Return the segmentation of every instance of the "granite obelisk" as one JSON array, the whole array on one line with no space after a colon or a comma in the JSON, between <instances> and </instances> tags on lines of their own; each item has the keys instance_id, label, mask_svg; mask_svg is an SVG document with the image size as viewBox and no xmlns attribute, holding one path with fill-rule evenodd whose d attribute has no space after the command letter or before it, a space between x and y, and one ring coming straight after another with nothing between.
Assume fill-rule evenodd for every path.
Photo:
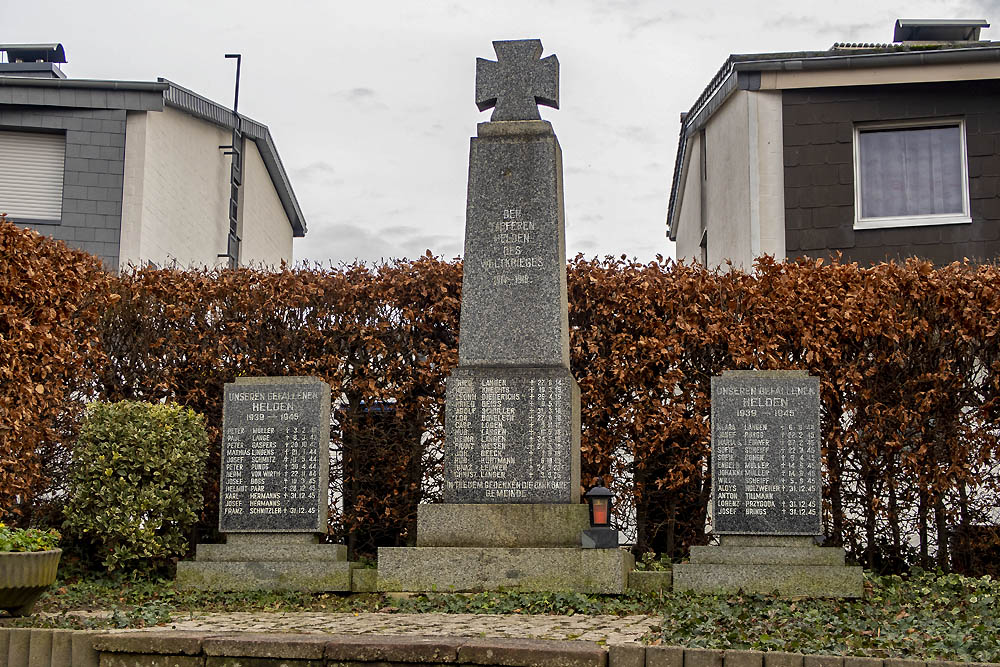
<instances>
[{"instance_id":1,"label":"granite obelisk","mask_svg":"<svg viewBox=\"0 0 1000 667\"><path fill-rule=\"evenodd\" d=\"M477 136L471 139L458 367L452 372L447 385L444 503L418 507L417 547L379 549L379 589L405 591L432 590L470 591L500 589L623 593L633 560L624 550L581 549L581 533L589 527L587 507L580 503L580 393L570 371L561 148L549 122L540 119L538 104L559 108L559 64L554 54L543 58L540 40L494 41L497 61L477 59L476 104L481 111L493 108L491 122L479 123Z\"/></svg>"}]
</instances>

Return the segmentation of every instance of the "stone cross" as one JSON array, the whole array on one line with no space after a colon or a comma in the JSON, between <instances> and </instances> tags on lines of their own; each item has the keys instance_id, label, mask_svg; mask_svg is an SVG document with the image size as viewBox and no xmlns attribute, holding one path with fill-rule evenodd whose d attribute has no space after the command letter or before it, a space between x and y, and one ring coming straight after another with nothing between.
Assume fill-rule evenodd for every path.
<instances>
[{"instance_id":1,"label":"stone cross","mask_svg":"<svg viewBox=\"0 0 1000 667\"><path fill-rule=\"evenodd\" d=\"M477 58L476 69L476 103L480 111L495 107L490 121L540 120L537 104L559 109L559 62L554 54L540 60L542 45L539 39L528 40L494 41L493 45L499 60L493 61Z\"/></svg>"}]
</instances>

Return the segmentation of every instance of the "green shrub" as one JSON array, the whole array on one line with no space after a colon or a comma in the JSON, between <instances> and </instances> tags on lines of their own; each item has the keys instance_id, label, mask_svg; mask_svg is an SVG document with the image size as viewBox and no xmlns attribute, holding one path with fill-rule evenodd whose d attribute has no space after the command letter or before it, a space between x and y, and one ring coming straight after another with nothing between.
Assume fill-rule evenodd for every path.
<instances>
[{"instance_id":1,"label":"green shrub","mask_svg":"<svg viewBox=\"0 0 1000 667\"><path fill-rule=\"evenodd\" d=\"M55 550L61 535L55 530L21 529L10 527L0 522L0 552L28 552Z\"/></svg>"},{"instance_id":2,"label":"green shrub","mask_svg":"<svg viewBox=\"0 0 1000 667\"><path fill-rule=\"evenodd\" d=\"M184 555L188 545L187 535L196 521L202 505L202 488L208 444L203 415L176 405L153 405L129 400L111 404L98 403L89 406L73 456L73 463L69 477L70 491L66 511L66 527L82 544L91 545L107 570L163 567L171 558Z\"/></svg>"}]
</instances>

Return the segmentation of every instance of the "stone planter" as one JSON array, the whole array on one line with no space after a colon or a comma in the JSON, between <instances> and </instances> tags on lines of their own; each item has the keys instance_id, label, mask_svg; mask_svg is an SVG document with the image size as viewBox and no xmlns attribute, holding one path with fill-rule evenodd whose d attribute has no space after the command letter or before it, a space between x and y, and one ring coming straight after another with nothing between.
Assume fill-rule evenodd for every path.
<instances>
[{"instance_id":1,"label":"stone planter","mask_svg":"<svg viewBox=\"0 0 1000 667\"><path fill-rule=\"evenodd\" d=\"M0 610L5 610L14 616L29 615L35 602L45 589L54 583L62 550L55 549L50 551L32 552L0 552Z\"/></svg>"}]
</instances>

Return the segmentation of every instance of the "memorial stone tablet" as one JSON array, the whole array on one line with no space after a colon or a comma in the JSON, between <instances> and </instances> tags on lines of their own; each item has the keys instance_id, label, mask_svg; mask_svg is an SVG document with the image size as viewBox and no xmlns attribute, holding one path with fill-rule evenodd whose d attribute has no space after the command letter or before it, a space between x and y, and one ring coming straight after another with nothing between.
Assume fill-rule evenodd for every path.
<instances>
[{"instance_id":1,"label":"memorial stone tablet","mask_svg":"<svg viewBox=\"0 0 1000 667\"><path fill-rule=\"evenodd\" d=\"M572 406L579 401L579 389L570 374L562 369L492 369L486 372L459 368L449 378L447 392L445 468L446 472L445 501L463 503L563 503L576 501L578 497L579 475L578 439L579 423Z\"/></svg>"},{"instance_id":2,"label":"memorial stone tablet","mask_svg":"<svg viewBox=\"0 0 1000 667\"><path fill-rule=\"evenodd\" d=\"M803 371L728 371L711 380L713 513L715 534L796 535L816 535L821 533L821 466L819 432L819 380Z\"/></svg>"},{"instance_id":3,"label":"memorial stone tablet","mask_svg":"<svg viewBox=\"0 0 1000 667\"><path fill-rule=\"evenodd\" d=\"M326 532L329 458L330 387L320 379L305 377L241 378L225 385L221 478L220 483L220 532L293 532L297 533Z\"/></svg>"},{"instance_id":4,"label":"memorial stone tablet","mask_svg":"<svg viewBox=\"0 0 1000 667\"><path fill-rule=\"evenodd\" d=\"M499 61L477 61L477 103L481 109L496 107L492 122L478 124L478 136L471 140L458 366L449 378L446 392L445 503L579 503L579 389L570 371L562 166L561 150L550 123L538 119L537 103L558 106L558 62L554 55L541 59L542 47L538 39L494 42Z\"/></svg>"}]
</instances>

